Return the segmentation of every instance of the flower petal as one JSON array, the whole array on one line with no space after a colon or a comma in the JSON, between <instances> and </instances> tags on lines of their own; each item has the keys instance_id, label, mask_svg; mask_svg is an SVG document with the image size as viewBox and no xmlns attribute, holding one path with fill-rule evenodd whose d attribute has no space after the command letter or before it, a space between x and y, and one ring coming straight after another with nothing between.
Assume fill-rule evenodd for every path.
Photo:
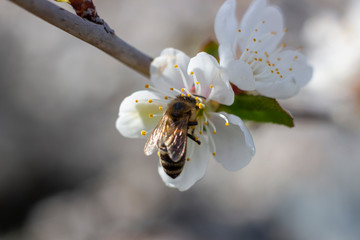
<instances>
[{"instance_id":1,"label":"flower petal","mask_svg":"<svg viewBox=\"0 0 360 240\"><path fill-rule=\"evenodd\" d=\"M274 63L276 63L275 68L277 74L273 81L256 81L256 88L258 92L265 96L282 99L291 97L295 95L299 92L300 88L307 84L310 80L312 76L313 71L312 67L307 64L305 56L299 52L291 50L286 50L280 52L277 54L270 56L269 60Z\"/></svg>"},{"instance_id":2,"label":"flower petal","mask_svg":"<svg viewBox=\"0 0 360 240\"><path fill-rule=\"evenodd\" d=\"M167 48L162 51L160 56L154 59L150 66L150 70L151 80L156 88L161 90L169 94L173 94L170 88L180 89L184 87L188 89L192 86L193 80L187 76L186 72L190 59L186 54L179 50L171 48ZM174 66L177 65L177 68Z\"/></svg>"},{"instance_id":3,"label":"flower petal","mask_svg":"<svg viewBox=\"0 0 360 240\"><path fill-rule=\"evenodd\" d=\"M249 91L255 90L255 81L251 67L246 63L241 60L233 60L228 62L226 66L224 66L229 76L230 81L242 90Z\"/></svg>"},{"instance_id":4,"label":"flower petal","mask_svg":"<svg viewBox=\"0 0 360 240\"><path fill-rule=\"evenodd\" d=\"M167 104L166 100L162 99L155 93L151 91L147 90L138 91L127 97L123 101L120 106L118 119L116 121L116 128L123 136L131 138L147 138L148 134L145 136L141 134L141 131L152 132L155 127L159 121L163 112L166 108ZM153 114L154 116L150 118L149 114ZM149 99L153 100L153 102L149 103ZM164 110L159 109L160 105Z\"/></svg>"},{"instance_id":5,"label":"flower petal","mask_svg":"<svg viewBox=\"0 0 360 240\"><path fill-rule=\"evenodd\" d=\"M184 168L181 174L177 178L173 179L166 174L161 166L158 167L158 171L162 179L166 185L170 187L177 188L181 191L184 191L188 189L205 175L209 159L210 159L209 151L209 147L206 141L206 139L200 136L201 145L199 145L192 140L188 140L187 151L187 155L190 159L190 161L186 161Z\"/></svg>"},{"instance_id":6,"label":"flower petal","mask_svg":"<svg viewBox=\"0 0 360 240\"><path fill-rule=\"evenodd\" d=\"M271 52L278 46L284 34L284 30L283 17L281 11L277 7L273 6L268 6L266 0L255 0L244 15L240 24L241 33L239 35L239 41L241 49L244 52L246 48L248 48L254 51L264 52L265 51Z\"/></svg>"},{"instance_id":7,"label":"flower petal","mask_svg":"<svg viewBox=\"0 0 360 240\"><path fill-rule=\"evenodd\" d=\"M233 103L234 99L234 95L233 91L229 82L228 76L222 69L214 57L204 52L199 52L195 57L191 58L188 69L188 74L194 76L195 80L199 83L196 87L196 94L204 97L208 100L213 100L217 101L222 104L229 105Z\"/></svg>"},{"instance_id":8,"label":"flower petal","mask_svg":"<svg viewBox=\"0 0 360 240\"><path fill-rule=\"evenodd\" d=\"M214 113L209 116L210 120L214 123L217 129L216 131L216 135L212 135L216 146L216 154L215 159L224 166L227 170L234 171L238 170L246 166L251 160L255 153L255 148L252 137L249 132L247 128L243 122L240 118L234 115L225 113L226 112L221 112L218 114ZM225 125L225 121L218 115L220 114L224 115L229 121L230 125L228 126Z\"/></svg>"},{"instance_id":9,"label":"flower petal","mask_svg":"<svg viewBox=\"0 0 360 240\"><path fill-rule=\"evenodd\" d=\"M236 17L236 0L226 0L222 5L216 15L214 27L216 36L219 43L219 44L227 47L231 49L232 49L236 46L234 46L235 37L238 32L237 33L238 23Z\"/></svg>"}]
</instances>

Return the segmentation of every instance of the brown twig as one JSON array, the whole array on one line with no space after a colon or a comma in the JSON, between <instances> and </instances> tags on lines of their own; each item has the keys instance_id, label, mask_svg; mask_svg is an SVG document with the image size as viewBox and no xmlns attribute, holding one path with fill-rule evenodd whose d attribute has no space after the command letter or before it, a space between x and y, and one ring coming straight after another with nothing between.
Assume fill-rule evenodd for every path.
<instances>
[{"instance_id":1,"label":"brown twig","mask_svg":"<svg viewBox=\"0 0 360 240\"><path fill-rule=\"evenodd\" d=\"M129 67L146 76L149 77L149 69L152 58L143 53L131 46L114 34L109 33L105 31L103 25L96 24L81 18L69 12L46 0L9 0L12 2L51 24L88 43L107 53L120 61Z\"/></svg>"}]
</instances>

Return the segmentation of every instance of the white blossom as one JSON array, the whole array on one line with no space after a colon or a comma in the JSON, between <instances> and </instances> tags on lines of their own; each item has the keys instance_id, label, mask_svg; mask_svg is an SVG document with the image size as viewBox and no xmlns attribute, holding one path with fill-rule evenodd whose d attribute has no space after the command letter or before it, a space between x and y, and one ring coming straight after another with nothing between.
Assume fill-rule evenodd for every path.
<instances>
[{"instance_id":1,"label":"white blossom","mask_svg":"<svg viewBox=\"0 0 360 240\"><path fill-rule=\"evenodd\" d=\"M284 27L282 14L278 8L268 5L266 0L255 0L251 5L243 17L239 24L236 18L236 0L226 0L219 10L215 20L215 31L219 44L219 52L220 64L229 74L230 81L243 90L249 91L256 90L262 95L274 98L288 98L297 94L301 87L307 84L311 78L313 70L307 63L305 56L298 51L285 48L285 44L279 44L286 30Z\"/></svg>"},{"instance_id":2,"label":"white blossom","mask_svg":"<svg viewBox=\"0 0 360 240\"><path fill-rule=\"evenodd\" d=\"M188 96L196 99L198 108L196 120L198 124L195 127L194 135L201 143L200 145L191 140L187 141L186 163L182 172L177 178L173 179L166 174L159 163L158 169L159 173L166 185L177 188L182 191L186 190L203 177L206 171L209 159L214 158L227 169L232 171L240 169L248 164L255 152L253 140L247 128L239 117L223 112L214 112L219 104L230 105L234 102L234 94L228 80L228 76L220 66L215 58L203 52L190 59L187 55L178 50L170 48L162 51L161 55L152 62L150 70L152 86L147 85L145 90L135 92L124 100L120 105L119 116L116 122L116 126L120 133L126 137L135 138L148 138L166 111L169 103L178 96Z\"/></svg>"}]
</instances>

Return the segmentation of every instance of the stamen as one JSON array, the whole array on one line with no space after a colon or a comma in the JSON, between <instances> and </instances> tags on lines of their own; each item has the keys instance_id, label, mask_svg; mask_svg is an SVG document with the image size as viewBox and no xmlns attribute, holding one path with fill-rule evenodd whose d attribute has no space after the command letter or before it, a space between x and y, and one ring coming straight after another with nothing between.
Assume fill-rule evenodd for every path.
<instances>
[{"instance_id":1,"label":"stamen","mask_svg":"<svg viewBox=\"0 0 360 240\"><path fill-rule=\"evenodd\" d=\"M184 74L182 70L180 70L182 69L178 67L178 65L173 66L177 69L178 69L178 70L180 74L184 85L183 86L187 89L189 89L189 87Z\"/></svg>"},{"instance_id":2,"label":"stamen","mask_svg":"<svg viewBox=\"0 0 360 240\"><path fill-rule=\"evenodd\" d=\"M161 106L159 106L159 110L162 110L164 108Z\"/></svg>"},{"instance_id":3,"label":"stamen","mask_svg":"<svg viewBox=\"0 0 360 240\"><path fill-rule=\"evenodd\" d=\"M142 136L144 136L148 133L144 130L142 130L141 133Z\"/></svg>"},{"instance_id":4,"label":"stamen","mask_svg":"<svg viewBox=\"0 0 360 240\"><path fill-rule=\"evenodd\" d=\"M150 113L149 116L149 118L153 118L153 114Z\"/></svg>"},{"instance_id":5,"label":"stamen","mask_svg":"<svg viewBox=\"0 0 360 240\"><path fill-rule=\"evenodd\" d=\"M164 96L164 99L167 100L168 98L168 96Z\"/></svg>"},{"instance_id":6,"label":"stamen","mask_svg":"<svg viewBox=\"0 0 360 240\"><path fill-rule=\"evenodd\" d=\"M241 29L238 29L239 34L241 31Z\"/></svg>"},{"instance_id":7,"label":"stamen","mask_svg":"<svg viewBox=\"0 0 360 240\"><path fill-rule=\"evenodd\" d=\"M190 161L190 158L187 158L186 161Z\"/></svg>"},{"instance_id":8,"label":"stamen","mask_svg":"<svg viewBox=\"0 0 360 240\"><path fill-rule=\"evenodd\" d=\"M149 84L145 84L145 88L149 88Z\"/></svg>"},{"instance_id":9,"label":"stamen","mask_svg":"<svg viewBox=\"0 0 360 240\"><path fill-rule=\"evenodd\" d=\"M214 152L211 154L214 156L216 156L216 153Z\"/></svg>"},{"instance_id":10,"label":"stamen","mask_svg":"<svg viewBox=\"0 0 360 240\"><path fill-rule=\"evenodd\" d=\"M216 154L216 148L214 140L212 134L208 134L208 136L210 143L210 147L213 153L213 156L215 152ZM209 129L206 125L205 128L208 133L209 131Z\"/></svg>"},{"instance_id":11,"label":"stamen","mask_svg":"<svg viewBox=\"0 0 360 240\"><path fill-rule=\"evenodd\" d=\"M293 69L294 68L289 68L289 71L292 71Z\"/></svg>"},{"instance_id":12,"label":"stamen","mask_svg":"<svg viewBox=\"0 0 360 240\"><path fill-rule=\"evenodd\" d=\"M148 102L151 103L154 101L151 99L149 99Z\"/></svg>"},{"instance_id":13,"label":"stamen","mask_svg":"<svg viewBox=\"0 0 360 240\"><path fill-rule=\"evenodd\" d=\"M135 102L138 103L139 102L136 98Z\"/></svg>"},{"instance_id":14,"label":"stamen","mask_svg":"<svg viewBox=\"0 0 360 240\"><path fill-rule=\"evenodd\" d=\"M288 30L287 28L283 28L285 29L283 30L285 33L289 31Z\"/></svg>"}]
</instances>

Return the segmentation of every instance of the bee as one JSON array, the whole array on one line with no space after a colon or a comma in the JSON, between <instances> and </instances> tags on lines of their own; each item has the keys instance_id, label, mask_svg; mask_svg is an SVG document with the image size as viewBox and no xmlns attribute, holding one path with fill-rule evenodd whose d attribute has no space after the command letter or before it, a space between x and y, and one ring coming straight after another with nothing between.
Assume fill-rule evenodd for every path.
<instances>
[{"instance_id":1,"label":"bee","mask_svg":"<svg viewBox=\"0 0 360 240\"><path fill-rule=\"evenodd\" d=\"M150 155L157 149L161 165L167 175L174 179L181 173L184 167L185 163L187 140L188 137L200 145L200 141L194 136L195 126L199 123L196 121L197 111L199 108L196 101L193 97L183 96L178 96L168 104L167 110L150 136L145 144L144 151L145 155Z\"/></svg>"}]
</instances>

